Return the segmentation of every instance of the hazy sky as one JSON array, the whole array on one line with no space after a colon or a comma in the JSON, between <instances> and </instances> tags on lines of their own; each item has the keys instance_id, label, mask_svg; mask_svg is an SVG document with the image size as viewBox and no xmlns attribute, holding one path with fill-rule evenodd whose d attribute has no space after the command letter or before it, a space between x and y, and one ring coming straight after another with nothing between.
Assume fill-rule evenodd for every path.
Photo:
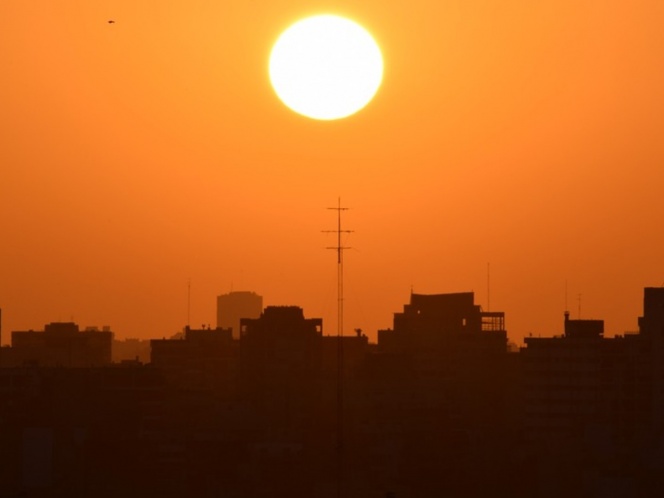
<instances>
[{"instance_id":1,"label":"hazy sky","mask_svg":"<svg viewBox=\"0 0 664 498\"><path fill-rule=\"evenodd\" d=\"M168 337L187 323L187 281L191 281L191 325L215 324L215 296L233 289L259 292L267 305L300 304L308 317L323 317L326 332L336 332L336 258L326 247L334 244L335 213L325 209L341 199L348 210L343 223L355 232L346 237L346 331L361 327L374 339L376 329L388 327L413 290L420 293L475 291L477 302L487 308L487 266L490 262L490 309L505 311L509 337L518 343L526 335L561 333L565 296L573 317L588 318L604 318L608 334L637 329L643 287L664 285L664 2L657 0L464 0L266 1L177 0L1 0L0 7L0 296L5 344L12 329L42 329L46 322L72 319L82 325L110 325L118 337ZM274 96L266 72L271 45L287 25L304 16L324 12L347 15L371 30L384 52L384 82L372 104L353 117L333 122L316 122L291 112Z\"/></svg>"}]
</instances>

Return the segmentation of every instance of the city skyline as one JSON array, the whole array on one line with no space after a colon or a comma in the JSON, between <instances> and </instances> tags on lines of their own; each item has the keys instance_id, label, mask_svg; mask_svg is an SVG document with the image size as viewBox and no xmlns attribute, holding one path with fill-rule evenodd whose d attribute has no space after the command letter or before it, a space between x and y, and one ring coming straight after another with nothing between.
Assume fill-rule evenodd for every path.
<instances>
[{"instance_id":1,"label":"city skyline","mask_svg":"<svg viewBox=\"0 0 664 498\"><path fill-rule=\"evenodd\" d=\"M608 335L636 329L642 288L664 284L661 187L664 183L664 40L661 2L591 2L517 0L499 5L489 2L354 2L266 1L260 6L207 2L167 5L116 0L96 4L6 1L0 6L0 54L7 70L0 84L2 146L0 150L0 300L5 330L24 330L59 320L111 326L122 337L155 337L181 330L188 318L188 285L191 281L191 324L215 324L215 295L244 288L265 296L265 305L295 304L324 319L328 333L336 326L336 271L332 235L320 233L336 226L329 208L341 196L349 234L345 262L345 334L361 327L372 339L410 293L474 292L481 306L506 312L508 337L519 344L529 334L558 334L566 306L576 319L580 296L581 318L603 318ZM372 32L386 59L383 83L370 105L347 120L323 123L296 116L278 101L268 81L267 62L271 47L281 32L296 20L325 10L354 19Z\"/></svg>"},{"instance_id":2,"label":"city skyline","mask_svg":"<svg viewBox=\"0 0 664 498\"><path fill-rule=\"evenodd\" d=\"M304 307L297 303L266 304L259 309L257 306L264 298L252 291L230 291L216 296L215 322L185 323L181 327L163 331L152 336L138 336L120 333L111 325L107 324L79 322L73 318L52 320L22 329L8 329L3 322L4 312L0 307L0 342L3 346L10 347L12 332L36 334L40 327L62 324L84 328L86 331L113 330L114 341L149 341L155 339L169 340L183 337L187 330L230 330L234 340L240 339L240 320L258 318L269 308L297 308L307 311ZM601 315L592 317L582 316L580 308L576 310L567 307L561 312L555 329L547 332L534 331L519 339L512 336L506 326L510 318L503 310L497 311L495 306L490 310L477 301L477 311L488 317L500 316L500 330L505 330L507 341L511 348L522 347L527 343L529 338L556 338L564 334L567 321L571 319L576 321L602 323L602 336L610 338L639 333L639 316L638 312L632 319L636 326L622 331L612 330L604 325L606 321ZM371 344L378 344L381 333L391 330L391 325L375 330L366 330L361 328L345 329L344 337L353 337L360 334L368 339ZM440 293L416 293L411 288L410 299L435 299L442 296L471 296L471 300L475 299L475 291L459 291ZM327 323L321 318L321 333L328 337L337 336L339 331L334 320ZM400 314L397 306L390 314L390 323ZM664 290L664 286L644 288L653 291ZM643 306L642 299L639 306Z\"/></svg>"},{"instance_id":3,"label":"city skyline","mask_svg":"<svg viewBox=\"0 0 664 498\"><path fill-rule=\"evenodd\" d=\"M651 497L662 487L663 391L664 286L643 288L638 333L610 338L604 335L604 321L563 317L564 334L548 338L529 337L518 351L508 347L503 311L483 311L470 292L427 295L414 293L393 317L393 326L379 332L377 345L359 331L353 336L323 335L323 322L296 306L267 306L258 318L242 319L237 340L229 328L187 328L178 337L149 340L150 358L145 364L138 356L112 361L112 331L80 328L72 323L48 323L42 331L12 332L12 348L2 348L0 358L0 491L9 496L153 496L228 495L232 496L397 497L432 496L483 497L489 495L525 497Z\"/></svg>"}]
</instances>

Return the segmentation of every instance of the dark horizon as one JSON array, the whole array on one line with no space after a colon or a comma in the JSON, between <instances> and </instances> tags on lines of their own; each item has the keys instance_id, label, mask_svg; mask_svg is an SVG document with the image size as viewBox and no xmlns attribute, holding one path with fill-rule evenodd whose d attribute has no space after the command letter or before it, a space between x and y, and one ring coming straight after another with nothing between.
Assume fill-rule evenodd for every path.
<instances>
[{"instance_id":1,"label":"dark horizon","mask_svg":"<svg viewBox=\"0 0 664 498\"><path fill-rule=\"evenodd\" d=\"M49 323L43 331L13 332L13 348L3 348L0 362L0 496L115 496L358 497L394 498L428 496L484 497L489 496L538 497L648 497L664 483L659 451L664 450L664 376L664 288L645 288L638 333L605 338L603 320L563 318L564 334L552 337L529 337L518 351L509 351L503 311L483 311L470 292L426 295L413 293L401 312L394 312L393 327L379 331L375 345L359 330L352 336L323 335L323 319L308 318L299 306L266 306L256 318L241 318L238 338L230 328L186 328L181 336L150 340L151 362L127 359L111 363L112 331L80 328L74 323Z\"/></svg>"}]
</instances>

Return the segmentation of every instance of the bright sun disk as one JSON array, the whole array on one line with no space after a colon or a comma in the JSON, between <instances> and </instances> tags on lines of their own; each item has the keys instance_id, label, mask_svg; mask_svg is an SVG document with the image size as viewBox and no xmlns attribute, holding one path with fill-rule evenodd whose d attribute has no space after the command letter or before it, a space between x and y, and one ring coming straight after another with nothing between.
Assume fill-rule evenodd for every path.
<instances>
[{"instance_id":1,"label":"bright sun disk","mask_svg":"<svg viewBox=\"0 0 664 498\"><path fill-rule=\"evenodd\" d=\"M283 32L274 45L270 55L269 70L271 84L281 101L292 110L307 117L322 120L332 120L346 117L355 113L367 105L375 95L381 83L383 74L383 62L380 49L370 34L358 24L345 18L334 15L318 15L298 21Z\"/></svg>"}]
</instances>

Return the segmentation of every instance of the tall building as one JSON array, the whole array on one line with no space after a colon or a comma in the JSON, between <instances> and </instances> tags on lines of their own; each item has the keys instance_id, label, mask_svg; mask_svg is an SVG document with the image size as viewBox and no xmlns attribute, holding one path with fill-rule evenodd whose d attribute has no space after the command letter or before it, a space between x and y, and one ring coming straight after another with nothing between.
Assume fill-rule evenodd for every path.
<instances>
[{"instance_id":1,"label":"tall building","mask_svg":"<svg viewBox=\"0 0 664 498\"><path fill-rule=\"evenodd\" d=\"M493 401L495 406L504 400L493 398L504 388L508 354L504 312L484 312L474 301L474 294L470 292L443 294L411 294L409 303L403 306L403 311L394 314L394 328L378 331L378 352L393 356L395 361L404 362L403 368L411 371L412 380L426 403L439 402L439 406L444 406L447 414L470 423L488 409Z\"/></svg>"},{"instance_id":2,"label":"tall building","mask_svg":"<svg viewBox=\"0 0 664 498\"><path fill-rule=\"evenodd\" d=\"M232 329L234 339L239 339L240 335L240 319L245 318L252 319L259 318L263 309L263 297L251 291L235 291L217 296L217 328Z\"/></svg>"},{"instance_id":3,"label":"tall building","mask_svg":"<svg viewBox=\"0 0 664 498\"><path fill-rule=\"evenodd\" d=\"M435 495L482 496L489 493L468 493L471 481L463 476L465 465L461 462L472 462L477 475L485 474L490 467L479 463L489 454L507 454L513 422L511 418L507 339L504 312L484 312L475 301L472 292L427 295L411 293L409 302L403 306L403 311L394 313L393 329L378 330L378 344L375 354L368 357L361 381L365 383L364 418L375 423L380 437L368 433L366 446L372 449L375 460L391 470L378 478L390 483L390 489L413 489L412 495ZM390 448L400 448L395 459Z\"/></svg>"},{"instance_id":4,"label":"tall building","mask_svg":"<svg viewBox=\"0 0 664 498\"><path fill-rule=\"evenodd\" d=\"M651 287L644 288L643 312L643 316L639 318L639 326L641 334L650 337L656 337L661 340L664 336L664 287L655 288Z\"/></svg>"},{"instance_id":5,"label":"tall building","mask_svg":"<svg viewBox=\"0 0 664 498\"><path fill-rule=\"evenodd\" d=\"M522 398L522 433L526 451L537 458L526 457L533 464L527 474L536 475L540 489L552 489L550 496L573 496L575 491L584 488L583 495L647 496L646 488L639 490L641 483L648 482L650 487L660 485L663 466L661 458L662 438L662 333L664 322L664 290L645 288L643 316L639 320L640 332L605 337L603 320L573 320L565 313L564 334L551 337L528 337L520 353ZM622 487L618 493L608 492L611 487Z\"/></svg>"},{"instance_id":6,"label":"tall building","mask_svg":"<svg viewBox=\"0 0 664 498\"><path fill-rule=\"evenodd\" d=\"M606 386L603 381L611 340L604 338L604 322L600 320L572 320L566 311L564 325L564 335L552 337L525 337L525 346L521 351L524 395L525 431L529 438L582 438L592 425L602 423L608 393L601 390Z\"/></svg>"},{"instance_id":7,"label":"tall building","mask_svg":"<svg viewBox=\"0 0 664 498\"><path fill-rule=\"evenodd\" d=\"M302 308L295 306L267 306L258 319L241 319L240 358L240 392L249 412L253 414L256 443L302 443L306 431L314 419L313 412L321 396L319 379L321 362L322 318L305 318Z\"/></svg>"},{"instance_id":8,"label":"tall building","mask_svg":"<svg viewBox=\"0 0 664 498\"><path fill-rule=\"evenodd\" d=\"M651 287L644 289L643 314L638 320L640 333L643 338L647 353L643 355L641 367L646 375L651 378L651 403L652 409L651 436L653 440L657 440L662 447L664 447L664 313L664 287L655 288Z\"/></svg>"}]
</instances>

